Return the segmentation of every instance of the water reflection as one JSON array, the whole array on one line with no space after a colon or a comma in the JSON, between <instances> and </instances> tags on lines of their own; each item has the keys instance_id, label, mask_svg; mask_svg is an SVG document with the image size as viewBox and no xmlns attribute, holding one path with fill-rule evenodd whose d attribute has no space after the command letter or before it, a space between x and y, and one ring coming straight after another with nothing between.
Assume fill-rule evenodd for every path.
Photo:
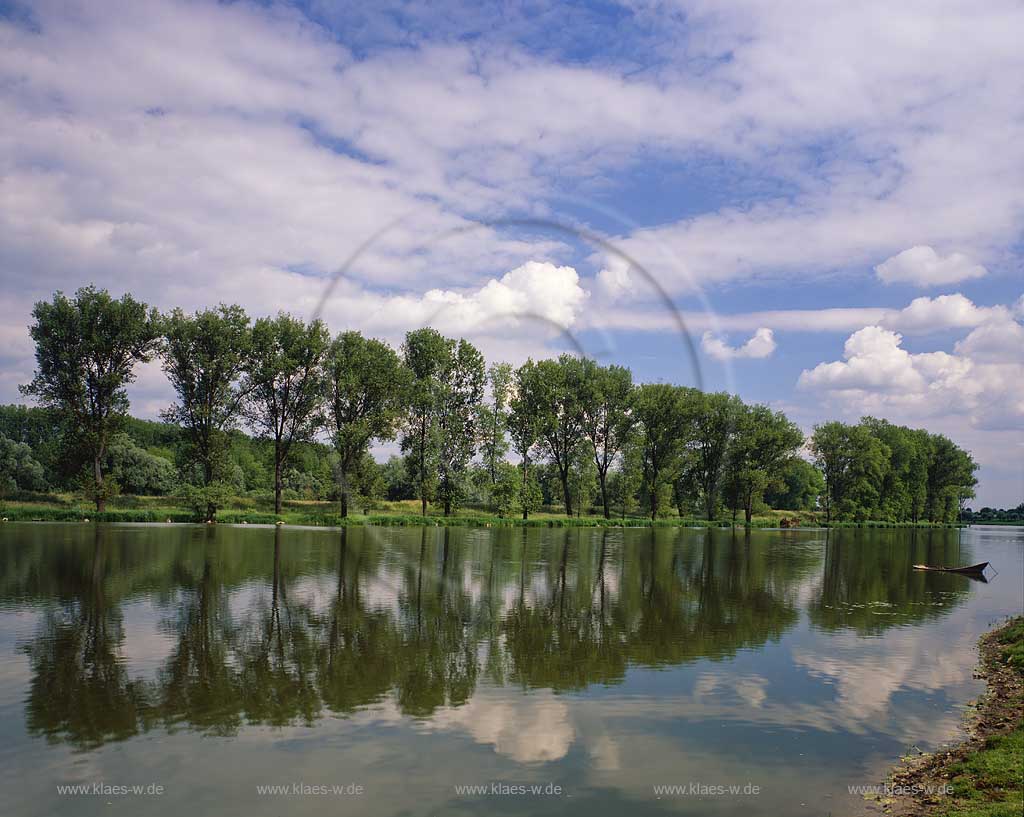
<instances>
[{"instance_id":1,"label":"water reflection","mask_svg":"<svg viewBox=\"0 0 1024 817\"><path fill-rule=\"evenodd\" d=\"M326 715L345 716L388 700L404 718L476 721L473 698L482 685L543 690L549 695L621 683L631 667L667 667L704 659L721 660L779 639L799 622L802 608L816 627L874 635L894 626L941 616L964 597L963 576L912 572L914 561L954 562L962 558L956 535L937 531L905 543L841 533L824 542L806 534L650 529L637 531L512 529L488 531L420 529L377 532L356 528L333 532L212 528L39 527L22 529L18 548L6 550L0 593L5 601L29 602L42 610L37 631L23 646L31 670L25 717L29 732L85 751L153 729L187 728L212 735L234 735L247 725L313 724ZM124 606L148 600L170 645L151 670L133 668L125 645ZM541 698L532 756L560 756L553 729L559 698ZM736 691L754 708L765 699L763 679L751 676L736 680ZM474 726L488 743L512 739L484 723ZM531 735L524 723L516 739Z\"/></svg>"}]
</instances>

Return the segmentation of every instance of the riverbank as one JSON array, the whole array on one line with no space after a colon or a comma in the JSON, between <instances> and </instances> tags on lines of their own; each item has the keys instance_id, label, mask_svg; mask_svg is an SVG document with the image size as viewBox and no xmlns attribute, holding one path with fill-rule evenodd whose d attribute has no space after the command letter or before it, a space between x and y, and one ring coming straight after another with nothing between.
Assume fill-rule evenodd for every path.
<instances>
[{"instance_id":1,"label":"riverbank","mask_svg":"<svg viewBox=\"0 0 1024 817\"><path fill-rule=\"evenodd\" d=\"M978 677L986 679L987 687L967 725L967 737L958 745L904 760L886 782L887 796L872 804L872 812L901 817L1019 817L1024 811L1024 657L1024 617L1017 617L980 637Z\"/></svg>"},{"instance_id":2,"label":"riverbank","mask_svg":"<svg viewBox=\"0 0 1024 817\"><path fill-rule=\"evenodd\" d=\"M711 520L673 516L655 519L633 516L606 518L594 515L568 517L556 511L541 511L524 520L518 517L502 517L476 509L468 508L446 517L433 510L423 516L407 502L385 503L369 512L341 518L335 503L289 501L280 515L261 508L224 508L217 513L216 521L223 524L277 524L330 527L370 525L379 526L519 527L656 527L745 528L746 524L728 519ZM80 502L9 502L0 504L0 518L10 521L193 523L204 521L193 510L169 504L155 497L121 497L118 502L128 501L129 507L119 507L115 501L102 513ZM832 521L829 525L818 512L774 510L753 517L750 528L947 528L952 526L928 523L904 523L884 521Z\"/></svg>"}]
</instances>

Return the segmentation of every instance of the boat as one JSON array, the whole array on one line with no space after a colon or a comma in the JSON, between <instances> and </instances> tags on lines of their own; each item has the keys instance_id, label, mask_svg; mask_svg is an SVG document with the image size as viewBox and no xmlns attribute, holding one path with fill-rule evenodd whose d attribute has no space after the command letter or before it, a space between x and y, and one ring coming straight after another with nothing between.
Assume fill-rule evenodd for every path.
<instances>
[{"instance_id":1,"label":"boat","mask_svg":"<svg viewBox=\"0 0 1024 817\"><path fill-rule=\"evenodd\" d=\"M921 570L970 574L983 574L989 563L983 562L972 565L958 567L936 566L932 566L921 564L912 565L914 569Z\"/></svg>"}]
</instances>

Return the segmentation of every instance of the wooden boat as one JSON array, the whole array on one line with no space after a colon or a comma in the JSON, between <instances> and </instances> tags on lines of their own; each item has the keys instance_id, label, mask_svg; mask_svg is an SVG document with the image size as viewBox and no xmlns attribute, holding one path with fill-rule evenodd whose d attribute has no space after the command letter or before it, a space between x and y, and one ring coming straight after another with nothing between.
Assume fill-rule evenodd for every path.
<instances>
[{"instance_id":1,"label":"wooden boat","mask_svg":"<svg viewBox=\"0 0 1024 817\"><path fill-rule=\"evenodd\" d=\"M932 566L920 564L913 565L913 569L921 570L970 574L983 574L989 563L983 562L972 565L958 567Z\"/></svg>"}]
</instances>

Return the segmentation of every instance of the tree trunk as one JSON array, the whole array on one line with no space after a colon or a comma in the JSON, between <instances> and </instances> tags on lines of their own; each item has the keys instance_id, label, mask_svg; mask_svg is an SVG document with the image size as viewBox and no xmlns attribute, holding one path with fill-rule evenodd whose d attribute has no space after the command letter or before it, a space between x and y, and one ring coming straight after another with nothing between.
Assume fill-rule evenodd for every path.
<instances>
[{"instance_id":1,"label":"tree trunk","mask_svg":"<svg viewBox=\"0 0 1024 817\"><path fill-rule=\"evenodd\" d=\"M657 490L655 486L650 493L651 515L652 522L656 519L658 507Z\"/></svg>"},{"instance_id":2,"label":"tree trunk","mask_svg":"<svg viewBox=\"0 0 1024 817\"><path fill-rule=\"evenodd\" d=\"M451 500L446 496L443 502L443 515L448 518L451 514Z\"/></svg>"},{"instance_id":3,"label":"tree trunk","mask_svg":"<svg viewBox=\"0 0 1024 817\"><path fill-rule=\"evenodd\" d=\"M563 471L560 467L559 472L562 485L565 507L565 512L567 517L573 517L572 500L571 493L569 488L568 479L568 467Z\"/></svg>"},{"instance_id":4,"label":"tree trunk","mask_svg":"<svg viewBox=\"0 0 1024 817\"><path fill-rule=\"evenodd\" d=\"M746 499L744 508L745 516L745 522L748 527L752 521L752 496Z\"/></svg>"},{"instance_id":5,"label":"tree trunk","mask_svg":"<svg viewBox=\"0 0 1024 817\"><path fill-rule=\"evenodd\" d=\"M342 482L340 500L340 514L342 518L347 518L348 514L348 493L347 482L343 477Z\"/></svg>"},{"instance_id":6,"label":"tree trunk","mask_svg":"<svg viewBox=\"0 0 1024 817\"><path fill-rule=\"evenodd\" d=\"M526 457L524 456L522 466L523 478L521 499L522 511L522 519L526 521L529 517L528 498L528 462Z\"/></svg>"},{"instance_id":7,"label":"tree trunk","mask_svg":"<svg viewBox=\"0 0 1024 817\"><path fill-rule=\"evenodd\" d=\"M94 462L95 500L97 513L102 513L105 509L105 501L101 460L102 453L95 455Z\"/></svg>"},{"instance_id":8,"label":"tree trunk","mask_svg":"<svg viewBox=\"0 0 1024 817\"><path fill-rule=\"evenodd\" d=\"M209 487L213 480L213 464L208 454L204 459L203 465L204 475L204 486ZM211 521L215 518L217 507L212 503L208 501L206 519Z\"/></svg>"},{"instance_id":9,"label":"tree trunk","mask_svg":"<svg viewBox=\"0 0 1024 817\"><path fill-rule=\"evenodd\" d=\"M606 473L599 472L599 479L602 501L604 517L606 519L610 519L610 504L606 484Z\"/></svg>"},{"instance_id":10,"label":"tree trunk","mask_svg":"<svg viewBox=\"0 0 1024 817\"><path fill-rule=\"evenodd\" d=\"M282 491L283 487L282 474L281 452L279 443L275 445L275 515L280 515L282 511Z\"/></svg>"},{"instance_id":11,"label":"tree trunk","mask_svg":"<svg viewBox=\"0 0 1024 817\"><path fill-rule=\"evenodd\" d=\"M427 500L425 496L425 486L421 484L421 514L424 518L427 514Z\"/></svg>"}]
</instances>

